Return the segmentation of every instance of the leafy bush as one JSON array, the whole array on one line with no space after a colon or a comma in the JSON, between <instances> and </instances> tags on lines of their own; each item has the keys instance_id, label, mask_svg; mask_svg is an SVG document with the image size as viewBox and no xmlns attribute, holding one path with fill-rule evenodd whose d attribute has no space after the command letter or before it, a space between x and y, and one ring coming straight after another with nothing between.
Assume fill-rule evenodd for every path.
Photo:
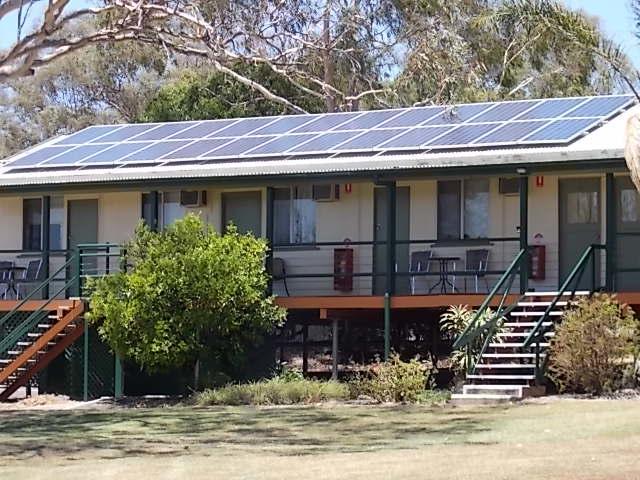
<instances>
[{"instance_id":1,"label":"leafy bush","mask_svg":"<svg viewBox=\"0 0 640 480\"><path fill-rule=\"evenodd\" d=\"M134 361L149 371L165 370L186 365L195 365L203 358L214 365L234 365L242 360L247 347L259 341L262 336L284 320L286 313L265 294L268 278L264 265L267 243L250 235L240 235L232 228L224 235L220 235L195 215L188 215L161 232L153 232L143 225L138 226L134 238L127 247L127 262L133 266L129 272L104 277L92 283L90 322L97 324L101 336L120 356Z\"/></svg>"},{"instance_id":2,"label":"leafy bush","mask_svg":"<svg viewBox=\"0 0 640 480\"><path fill-rule=\"evenodd\" d=\"M597 394L621 388L625 369L629 364L633 367L640 347L640 332L638 322L629 306L619 304L614 296L597 294L592 298L582 299L572 308L566 311L560 324L557 328L549 349L549 362L548 375L561 392L583 392Z\"/></svg>"},{"instance_id":3,"label":"leafy bush","mask_svg":"<svg viewBox=\"0 0 640 480\"><path fill-rule=\"evenodd\" d=\"M440 328L446 340L453 342L467 327L473 320L477 312L467 306L452 306L440 317ZM453 351L450 357L451 367L454 374L458 377L463 375L468 370L467 359L467 347L462 349ZM479 335L470 345L470 353L472 358L476 358L479 354L486 337L486 335ZM486 309L479 319L476 325L481 326L490 320L495 313L490 309ZM503 331L501 324L504 319L502 318L497 321L497 328L495 329L492 341L498 341L502 337L497 337L497 333Z\"/></svg>"},{"instance_id":4,"label":"leafy bush","mask_svg":"<svg viewBox=\"0 0 640 480\"><path fill-rule=\"evenodd\" d=\"M298 379L285 381L279 378L244 384L232 384L216 389L205 390L196 396L196 403L203 406L210 405L272 405L307 404L333 400L347 400L349 396L349 389L347 385L339 382Z\"/></svg>"},{"instance_id":5,"label":"leafy bush","mask_svg":"<svg viewBox=\"0 0 640 480\"><path fill-rule=\"evenodd\" d=\"M427 383L434 369L430 362L421 362L417 359L413 359L408 362L403 362L397 354L392 354L387 362L379 363L372 367L368 376L356 378L350 383L352 396L357 397L362 395L370 397L379 402L416 402L426 389Z\"/></svg>"}]
</instances>

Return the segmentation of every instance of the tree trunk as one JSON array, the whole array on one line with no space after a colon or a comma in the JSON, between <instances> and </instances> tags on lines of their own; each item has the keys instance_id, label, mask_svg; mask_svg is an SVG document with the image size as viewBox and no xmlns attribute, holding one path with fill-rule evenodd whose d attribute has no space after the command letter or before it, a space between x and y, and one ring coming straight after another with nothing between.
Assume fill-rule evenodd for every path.
<instances>
[{"instance_id":1,"label":"tree trunk","mask_svg":"<svg viewBox=\"0 0 640 480\"><path fill-rule=\"evenodd\" d=\"M200 359L197 359L194 365L194 382L193 387L195 391L199 391L200 371Z\"/></svg>"},{"instance_id":2,"label":"tree trunk","mask_svg":"<svg viewBox=\"0 0 640 480\"><path fill-rule=\"evenodd\" d=\"M323 21L323 42L324 46L322 55L323 57L323 67L324 73L323 80L325 84L325 103L327 112L334 112L336 109L335 93L331 90L327 88L327 86L334 87L335 69L331 53L332 49L331 42L331 10L332 0L327 0Z\"/></svg>"},{"instance_id":3,"label":"tree trunk","mask_svg":"<svg viewBox=\"0 0 640 480\"><path fill-rule=\"evenodd\" d=\"M627 126L626 139L625 156L628 167L631 173L631 177L637 189L640 190L640 114L635 114L628 119Z\"/></svg>"}]
</instances>

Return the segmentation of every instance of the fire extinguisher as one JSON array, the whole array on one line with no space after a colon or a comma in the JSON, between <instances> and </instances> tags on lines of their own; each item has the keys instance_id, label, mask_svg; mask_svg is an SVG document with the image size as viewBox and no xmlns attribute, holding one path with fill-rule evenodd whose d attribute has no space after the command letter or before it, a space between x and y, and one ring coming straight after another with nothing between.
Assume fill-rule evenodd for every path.
<instances>
[{"instance_id":1,"label":"fire extinguisher","mask_svg":"<svg viewBox=\"0 0 640 480\"><path fill-rule=\"evenodd\" d=\"M546 276L546 246L542 244L543 235L538 233L534 237L536 244L530 247L530 259L529 278L535 280L544 280Z\"/></svg>"}]
</instances>

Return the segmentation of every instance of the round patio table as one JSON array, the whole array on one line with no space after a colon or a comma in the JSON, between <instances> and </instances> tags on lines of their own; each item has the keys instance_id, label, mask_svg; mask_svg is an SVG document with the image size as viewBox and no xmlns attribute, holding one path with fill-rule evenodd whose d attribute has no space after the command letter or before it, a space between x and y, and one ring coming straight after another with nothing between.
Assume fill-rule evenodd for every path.
<instances>
[{"instance_id":1,"label":"round patio table","mask_svg":"<svg viewBox=\"0 0 640 480\"><path fill-rule=\"evenodd\" d=\"M455 292L455 287L453 283L449 280L449 272L450 274L449 266L452 262L454 265L454 271L455 269L455 262L456 262L462 259L460 257L452 256L446 256L442 257L432 257L432 260L438 261L440 266L439 273L439 281L432 286L429 290L429 294L440 285L440 292L446 295L447 286L450 286L452 292Z\"/></svg>"}]
</instances>

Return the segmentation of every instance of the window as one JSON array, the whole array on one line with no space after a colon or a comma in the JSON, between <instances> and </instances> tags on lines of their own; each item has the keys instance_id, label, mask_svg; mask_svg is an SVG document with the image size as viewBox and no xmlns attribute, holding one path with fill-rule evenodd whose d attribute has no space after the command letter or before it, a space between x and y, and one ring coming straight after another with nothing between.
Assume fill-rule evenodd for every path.
<instances>
[{"instance_id":1,"label":"window","mask_svg":"<svg viewBox=\"0 0 640 480\"><path fill-rule=\"evenodd\" d=\"M597 224L599 221L599 205L598 192L570 192L567 196L567 208L568 216L567 220L569 224Z\"/></svg>"},{"instance_id":2,"label":"window","mask_svg":"<svg viewBox=\"0 0 640 480\"><path fill-rule=\"evenodd\" d=\"M158 196L157 191L153 193L142 193L142 218L144 222L150 229L155 230L158 228L158 219L159 213L157 204Z\"/></svg>"},{"instance_id":3,"label":"window","mask_svg":"<svg viewBox=\"0 0 640 480\"><path fill-rule=\"evenodd\" d=\"M635 223L640 221L640 196L635 189L622 189L620 192L620 208L621 210L620 215L622 223Z\"/></svg>"},{"instance_id":4,"label":"window","mask_svg":"<svg viewBox=\"0 0 640 480\"><path fill-rule=\"evenodd\" d=\"M65 215L64 200L63 196L52 196L50 199L50 223L49 240L50 250L63 250L63 228Z\"/></svg>"},{"instance_id":5,"label":"window","mask_svg":"<svg viewBox=\"0 0 640 480\"><path fill-rule=\"evenodd\" d=\"M298 185L288 188L274 188L274 244L289 244L314 243L316 238L316 203L313 198L313 189L311 185Z\"/></svg>"},{"instance_id":6,"label":"window","mask_svg":"<svg viewBox=\"0 0 640 480\"><path fill-rule=\"evenodd\" d=\"M438 181L438 203L437 208L438 220L437 224L438 232L437 236L439 240L479 239L488 237L489 221L489 179L466 180Z\"/></svg>"},{"instance_id":7,"label":"window","mask_svg":"<svg viewBox=\"0 0 640 480\"><path fill-rule=\"evenodd\" d=\"M42 243L42 200L39 198L35 199L23 199L23 250L30 251L36 251L41 249Z\"/></svg>"},{"instance_id":8,"label":"window","mask_svg":"<svg viewBox=\"0 0 640 480\"><path fill-rule=\"evenodd\" d=\"M163 192L162 196L161 225L164 227L168 226L175 222L175 221L184 217L186 212L180 201L180 191L175 191L173 192Z\"/></svg>"}]
</instances>

